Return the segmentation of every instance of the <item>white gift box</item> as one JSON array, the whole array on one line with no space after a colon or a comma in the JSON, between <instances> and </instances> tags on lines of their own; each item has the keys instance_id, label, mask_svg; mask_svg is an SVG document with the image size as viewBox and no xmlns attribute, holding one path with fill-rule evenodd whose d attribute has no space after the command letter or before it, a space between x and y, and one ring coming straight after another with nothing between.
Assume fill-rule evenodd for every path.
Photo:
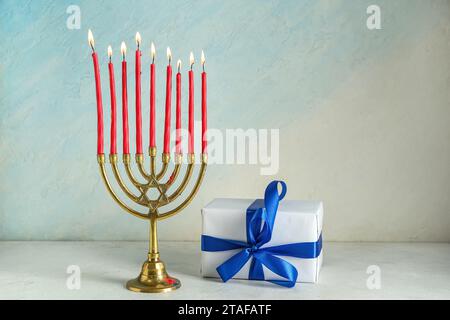
<instances>
[{"instance_id":1,"label":"white gift box","mask_svg":"<svg viewBox=\"0 0 450 320\"><path fill-rule=\"evenodd\" d=\"M317 242L322 232L323 216L323 204L319 201L308 201L284 200L279 203L271 240L260 248L303 242ZM223 239L247 241L246 224L246 210L253 203L255 199L226 199L220 198L214 200L202 209L202 234ZM297 282L317 282L322 262L322 250L318 257L307 259L285 256L278 257L289 262L298 270ZM211 252L202 251L201 258L201 274L205 277L220 277L215 268L243 249ZM251 258L233 278L238 279L248 279ZM286 280L279 276L263 266L265 280Z\"/></svg>"}]
</instances>

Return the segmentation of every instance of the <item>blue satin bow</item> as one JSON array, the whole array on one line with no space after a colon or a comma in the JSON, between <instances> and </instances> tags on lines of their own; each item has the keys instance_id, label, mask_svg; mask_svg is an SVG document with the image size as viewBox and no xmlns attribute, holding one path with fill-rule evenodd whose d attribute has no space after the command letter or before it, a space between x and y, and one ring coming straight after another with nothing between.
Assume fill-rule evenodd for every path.
<instances>
[{"instance_id":1,"label":"blue satin bow","mask_svg":"<svg viewBox=\"0 0 450 320\"><path fill-rule=\"evenodd\" d=\"M318 257L321 251L322 245L322 236L315 242L310 242L296 243L270 247L261 248L261 246L267 243L271 240L274 224L279 202L283 199L287 191L287 187L284 181L273 181L266 187L264 200L260 199L255 200L247 210L246 218L247 236L247 242L218 238L206 235L202 235L201 242L201 250L211 252L238 249L243 249L216 268L217 271L224 282L228 281L231 278L252 258L249 274L249 280L264 280L263 265L276 274L287 280L270 280L270 282L286 287L294 287L298 276L298 272L294 266L288 262L274 255L296 257L305 259ZM281 194L278 194L278 184L281 184L282 190Z\"/></svg>"}]
</instances>

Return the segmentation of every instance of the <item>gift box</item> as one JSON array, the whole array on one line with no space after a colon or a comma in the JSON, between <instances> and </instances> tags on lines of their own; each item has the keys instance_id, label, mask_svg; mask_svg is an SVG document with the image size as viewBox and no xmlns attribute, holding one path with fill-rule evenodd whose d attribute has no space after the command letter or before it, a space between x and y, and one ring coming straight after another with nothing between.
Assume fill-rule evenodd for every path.
<instances>
[{"instance_id":1,"label":"gift box","mask_svg":"<svg viewBox=\"0 0 450 320\"><path fill-rule=\"evenodd\" d=\"M323 205L321 201L309 201L287 200L281 201L287 190L286 185L282 182L274 181L267 187L264 199L215 199L202 209L202 239L201 274L205 277L221 277L223 281L233 278L238 279L267 280L284 286L291 287L297 282L317 282L322 262L322 237ZM280 196L277 187L279 183L283 188Z\"/></svg>"}]
</instances>

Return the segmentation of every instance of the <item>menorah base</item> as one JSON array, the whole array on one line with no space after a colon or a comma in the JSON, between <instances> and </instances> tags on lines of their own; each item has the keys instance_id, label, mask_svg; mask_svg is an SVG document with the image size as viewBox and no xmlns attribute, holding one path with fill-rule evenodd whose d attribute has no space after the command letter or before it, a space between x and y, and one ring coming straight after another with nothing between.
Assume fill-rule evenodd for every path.
<instances>
[{"instance_id":1,"label":"menorah base","mask_svg":"<svg viewBox=\"0 0 450 320\"><path fill-rule=\"evenodd\" d=\"M141 274L136 278L128 281L126 285L127 289L135 292L152 293L168 292L176 289L180 287L181 283L178 279L171 277L167 274L164 263L161 261L147 261L143 264Z\"/></svg>"}]
</instances>

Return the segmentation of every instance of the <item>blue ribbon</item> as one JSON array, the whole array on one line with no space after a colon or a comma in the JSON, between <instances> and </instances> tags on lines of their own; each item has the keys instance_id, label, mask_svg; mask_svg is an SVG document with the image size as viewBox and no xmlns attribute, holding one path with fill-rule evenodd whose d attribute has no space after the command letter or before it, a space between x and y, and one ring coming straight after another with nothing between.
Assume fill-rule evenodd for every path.
<instances>
[{"instance_id":1,"label":"blue ribbon","mask_svg":"<svg viewBox=\"0 0 450 320\"><path fill-rule=\"evenodd\" d=\"M216 269L224 283L230 279L252 258L249 273L249 280L265 280L262 265L286 280L270 280L270 282L286 287L294 287L298 276L298 271L293 265L277 256L288 256L306 259L318 257L321 251L322 245L322 236L315 242L304 242L261 248L261 246L267 243L271 240L274 224L279 202L283 199L287 191L287 187L284 181L273 181L266 187L264 199L257 199L248 207L246 215L247 242L218 238L206 235L202 235L201 242L201 247L202 251L213 252L239 249L243 249L216 268ZM278 183L282 188L281 194L278 193Z\"/></svg>"}]
</instances>

